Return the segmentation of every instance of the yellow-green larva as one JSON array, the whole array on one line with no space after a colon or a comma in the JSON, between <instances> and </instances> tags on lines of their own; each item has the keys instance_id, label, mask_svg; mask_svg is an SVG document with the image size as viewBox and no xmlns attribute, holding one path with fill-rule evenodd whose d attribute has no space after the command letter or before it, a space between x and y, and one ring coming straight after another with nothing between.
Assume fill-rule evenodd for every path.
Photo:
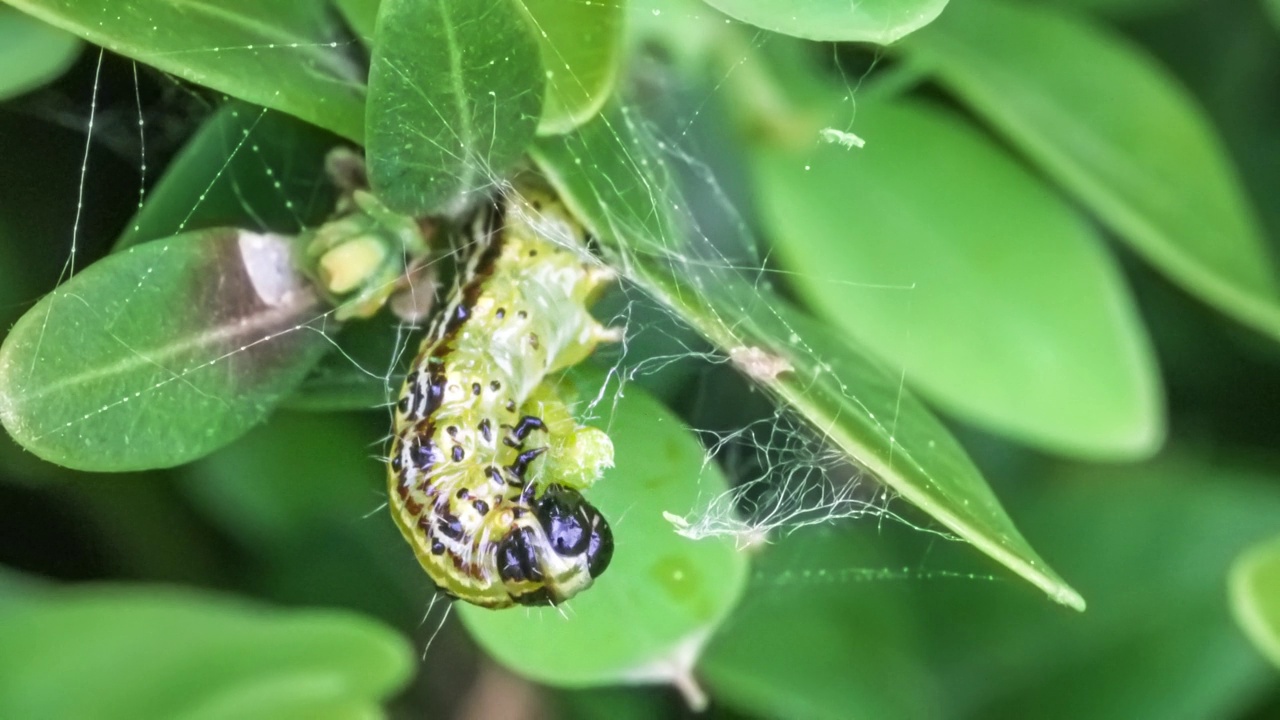
<instances>
[{"instance_id":1,"label":"yellow-green larva","mask_svg":"<svg viewBox=\"0 0 1280 720\"><path fill-rule=\"evenodd\" d=\"M585 308L612 272L586 258L584 231L557 199L546 191L521 185L481 212L474 224L475 246L449 303L425 339L400 392L389 458L389 495L393 517L427 573L445 594L488 608L559 603L586 589L609 564L613 549L611 530L602 515L580 495L613 461L613 444L602 430L578 425L547 376L584 360L599 342L616 338L617 332L602 327Z\"/></svg>"}]
</instances>

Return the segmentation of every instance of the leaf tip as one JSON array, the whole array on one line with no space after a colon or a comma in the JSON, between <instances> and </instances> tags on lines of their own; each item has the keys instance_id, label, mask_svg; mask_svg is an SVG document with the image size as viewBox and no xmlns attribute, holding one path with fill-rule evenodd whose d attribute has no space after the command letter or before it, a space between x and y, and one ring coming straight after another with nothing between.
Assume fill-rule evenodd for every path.
<instances>
[{"instance_id":1,"label":"leaf tip","mask_svg":"<svg viewBox=\"0 0 1280 720\"><path fill-rule=\"evenodd\" d=\"M1076 591L1072 588L1066 585L1060 585L1057 589L1050 593L1051 598L1058 603L1078 612L1085 612L1087 608L1087 604L1084 598Z\"/></svg>"}]
</instances>

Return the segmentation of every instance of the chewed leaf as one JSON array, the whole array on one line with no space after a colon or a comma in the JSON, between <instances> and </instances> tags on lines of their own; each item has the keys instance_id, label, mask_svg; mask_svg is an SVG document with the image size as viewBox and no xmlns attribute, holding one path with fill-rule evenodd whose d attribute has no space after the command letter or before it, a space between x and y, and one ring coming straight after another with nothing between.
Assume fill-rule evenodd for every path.
<instances>
[{"instance_id":1,"label":"chewed leaf","mask_svg":"<svg viewBox=\"0 0 1280 720\"><path fill-rule=\"evenodd\" d=\"M23 595L6 604L0 625L0 716L11 718L60 718L87 717L126 720L148 717L192 718L373 717L379 712L379 703L407 681L413 669L413 652L406 642L386 627L350 613L314 611L276 611L196 594L162 589L97 588L92 590L44 590Z\"/></svg>"},{"instance_id":2,"label":"chewed leaf","mask_svg":"<svg viewBox=\"0 0 1280 720\"><path fill-rule=\"evenodd\" d=\"M189 80L263 106L286 112L359 142L363 135L365 75L351 56L340 31L321 3L265 2L258 0L221 0L215 3L195 3L176 0L133 0L107 3L76 0L5 0L17 8L100 46Z\"/></svg>"},{"instance_id":3,"label":"chewed leaf","mask_svg":"<svg viewBox=\"0 0 1280 720\"><path fill-rule=\"evenodd\" d=\"M844 0L811 0L801 3L766 0L704 0L710 5L738 20L772 31L812 40L891 43L928 24L941 13L949 0L861 0L855 3Z\"/></svg>"},{"instance_id":4,"label":"chewed leaf","mask_svg":"<svg viewBox=\"0 0 1280 720\"><path fill-rule=\"evenodd\" d=\"M1233 565L1230 581L1230 590L1233 607L1237 621L1254 644L1276 666L1280 667L1280 539L1272 539L1255 546L1241 555Z\"/></svg>"},{"instance_id":5,"label":"chewed leaf","mask_svg":"<svg viewBox=\"0 0 1280 720\"><path fill-rule=\"evenodd\" d=\"M54 79L69 67L80 52L81 44L75 37L7 7L0 7L0 101L37 88Z\"/></svg>"},{"instance_id":6,"label":"chewed leaf","mask_svg":"<svg viewBox=\"0 0 1280 720\"><path fill-rule=\"evenodd\" d=\"M147 191L146 200L115 245L115 251L189 230L217 227L228 227L292 233L320 223L333 208L334 190L324 173L326 152L340 143L339 138L291 116L244 103L233 102L223 106L204 123L169 164L159 182Z\"/></svg>"},{"instance_id":7,"label":"chewed leaf","mask_svg":"<svg viewBox=\"0 0 1280 720\"><path fill-rule=\"evenodd\" d=\"M1096 232L1060 197L959 117L920 103L861 104L855 126L869 144L853 153L839 139L794 150L760 148L753 154L758 206L785 268L794 272L791 284L815 311L904 373L905 382L947 410L998 432L1056 451L1096 458L1133 458L1152 453L1164 436L1158 375L1145 332L1121 275Z\"/></svg>"},{"instance_id":8,"label":"chewed leaf","mask_svg":"<svg viewBox=\"0 0 1280 720\"><path fill-rule=\"evenodd\" d=\"M726 480L715 465L705 463L702 445L672 413L637 387L630 384L609 410L608 432L613 441L616 464L588 492L588 499L610 518L615 544L612 563L589 590L569 601L563 613L551 608L496 612L461 603L458 608L464 622L480 644L502 663L533 679L561 686L583 686L615 683L627 679L681 682L680 676L640 675L656 661L685 659L684 670L691 670L701 644L736 602L746 582L746 558L727 539L696 543L675 533L663 512L686 512L701 497L726 491ZM581 404L597 396L604 374L583 372L570 383Z\"/></svg>"},{"instance_id":9,"label":"chewed leaf","mask_svg":"<svg viewBox=\"0 0 1280 720\"><path fill-rule=\"evenodd\" d=\"M639 134L639 121L624 112L608 112L571 135L540 140L534 156L561 194L600 239L615 266L728 355L748 375L803 418L847 457L951 530L1069 606L1082 610L1084 601L1040 559L1016 529L975 466L945 428L891 376L855 348L789 307L761 278L744 275L704 238L695 244L673 216L681 204L647 138Z\"/></svg>"},{"instance_id":10,"label":"chewed leaf","mask_svg":"<svg viewBox=\"0 0 1280 720\"><path fill-rule=\"evenodd\" d=\"M217 228L140 245L97 262L41 300L18 321L0 348L0 420L16 441L46 460L82 470L117 471L173 466L207 454L261 421L302 379L329 346L322 304L295 268L290 238Z\"/></svg>"},{"instance_id":11,"label":"chewed leaf","mask_svg":"<svg viewBox=\"0 0 1280 720\"><path fill-rule=\"evenodd\" d=\"M519 160L536 129L543 102L544 79L538 47L530 25L511 0L384 0L379 9L369 80L367 156L372 187L381 200L394 211L412 215L435 213L471 203Z\"/></svg>"},{"instance_id":12,"label":"chewed leaf","mask_svg":"<svg viewBox=\"0 0 1280 720\"><path fill-rule=\"evenodd\" d=\"M912 38L905 48L1027 155L1094 212L1149 262L1208 303L1274 338L1280 338L1280 285L1257 222L1219 139L1201 110L1175 80L1138 49L1100 27L1045 5L974 0L957 5L926 31Z\"/></svg>"},{"instance_id":13,"label":"chewed leaf","mask_svg":"<svg viewBox=\"0 0 1280 720\"><path fill-rule=\"evenodd\" d=\"M565 133L591 118L605 103L614 87L623 50L622 26L627 5L622 2L566 2L562 0L522 0L538 37L544 65L547 71L547 87L539 132L545 134Z\"/></svg>"}]
</instances>

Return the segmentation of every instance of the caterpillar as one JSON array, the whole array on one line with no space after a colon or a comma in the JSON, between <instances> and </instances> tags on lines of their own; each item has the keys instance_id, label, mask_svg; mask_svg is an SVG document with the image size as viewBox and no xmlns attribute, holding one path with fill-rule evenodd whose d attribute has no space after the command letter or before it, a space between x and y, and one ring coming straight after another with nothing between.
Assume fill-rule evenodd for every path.
<instances>
[{"instance_id":1,"label":"caterpillar","mask_svg":"<svg viewBox=\"0 0 1280 720\"><path fill-rule=\"evenodd\" d=\"M613 551L612 533L603 515L580 494L613 464L613 443L603 430L578 425L547 375L585 360L599 342L618 340L619 331L602 327L585 308L613 274L608 268L585 261L586 232L554 195L526 181L479 212L471 225L474 247L445 308L428 332L402 386L395 410L388 468L390 508L396 523L439 590L448 596L490 608L558 604L586 589L609 565Z\"/></svg>"}]
</instances>

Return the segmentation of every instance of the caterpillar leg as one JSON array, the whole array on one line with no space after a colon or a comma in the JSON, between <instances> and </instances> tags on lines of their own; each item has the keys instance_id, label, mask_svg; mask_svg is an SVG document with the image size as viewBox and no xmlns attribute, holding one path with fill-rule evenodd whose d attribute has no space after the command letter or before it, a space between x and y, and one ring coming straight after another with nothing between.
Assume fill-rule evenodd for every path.
<instances>
[{"instance_id":1,"label":"caterpillar leg","mask_svg":"<svg viewBox=\"0 0 1280 720\"><path fill-rule=\"evenodd\" d=\"M543 381L532 394L524 407L538 418L545 429L546 451L534 467L530 480L540 485L552 482L577 490L586 489L602 476L604 471L613 466L613 446L608 434L598 428L579 425L562 399L554 383Z\"/></svg>"},{"instance_id":2,"label":"caterpillar leg","mask_svg":"<svg viewBox=\"0 0 1280 720\"><path fill-rule=\"evenodd\" d=\"M613 551L612 531L602 514L579 493L594 483L613 462L613 445L607 434L597 428L578 425L555 383L543 380L521 408L525 414L510 430L507 439L521 450L517 475L525 480L517 496L511 498L517 507L530 508L533 512L506 532L496 546L498 573L512 602L522 605L556 604L586 589L609 566Z\"/></svg>"}]
</instances>

